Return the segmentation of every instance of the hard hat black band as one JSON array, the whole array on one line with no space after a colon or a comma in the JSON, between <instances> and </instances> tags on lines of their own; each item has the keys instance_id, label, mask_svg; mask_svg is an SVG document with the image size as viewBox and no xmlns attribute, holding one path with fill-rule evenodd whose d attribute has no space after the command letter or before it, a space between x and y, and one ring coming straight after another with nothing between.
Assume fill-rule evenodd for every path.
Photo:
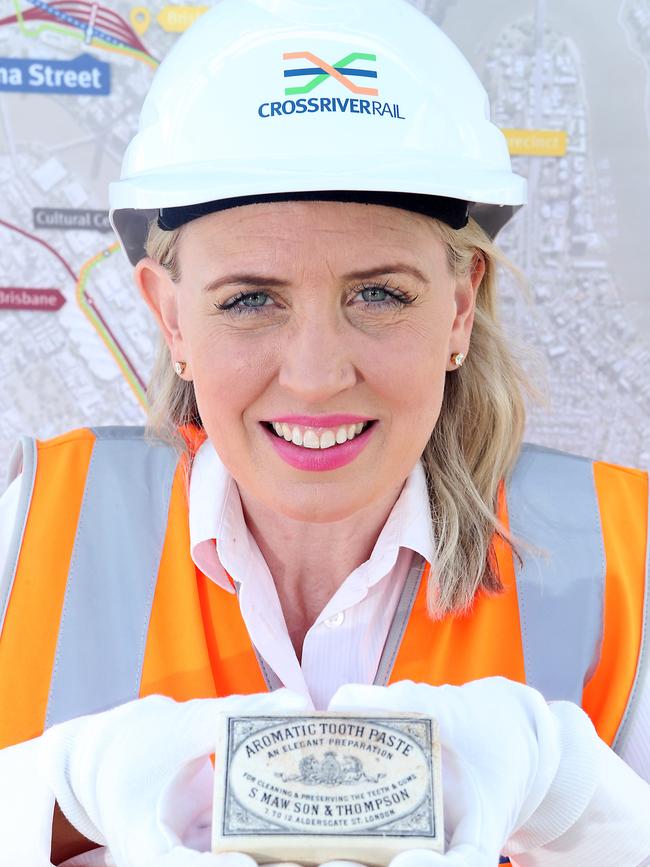
<instances>
[{"instance_id":1,"label":"hard hat black band","mask_svg":"<svg viewBox=\"0 0 650 867\"><path fill-rule=\"evenodd\" d=\"M383 205L416 212L438 219L454 229L464 228L468 220L469 202L458 199L409 193L374 191L301 191L290 193L277 193L229 198L192 205L160 209L157 222L160 229L171 231L199 217L215 212L246 205L269 202L294 201L325 201L348 202Z\"/></svg>"}]
</instances>

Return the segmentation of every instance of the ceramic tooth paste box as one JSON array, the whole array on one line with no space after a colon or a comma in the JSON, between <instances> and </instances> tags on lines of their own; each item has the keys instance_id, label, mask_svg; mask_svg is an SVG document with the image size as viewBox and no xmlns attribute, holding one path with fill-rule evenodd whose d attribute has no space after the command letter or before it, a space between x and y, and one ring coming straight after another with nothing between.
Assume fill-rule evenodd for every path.
<instances>
[{"instance_id":1,"label":"ceramic tooth paste box","mask_svg":"<svg viewBox=\"0 0 650 867\"><path fill-rule=\"evenodd\" d=\"M425 715L387 713L364 716L355 714L316 713L275 716L222 716L216 755L213 837L213 852L245 852L260 862L291 861L313 866L333 859L352 860L381 867L402 851L416 847L442 852L444 845L442 810L440 753L436 720Z\"/></svg>"}]
</instances>

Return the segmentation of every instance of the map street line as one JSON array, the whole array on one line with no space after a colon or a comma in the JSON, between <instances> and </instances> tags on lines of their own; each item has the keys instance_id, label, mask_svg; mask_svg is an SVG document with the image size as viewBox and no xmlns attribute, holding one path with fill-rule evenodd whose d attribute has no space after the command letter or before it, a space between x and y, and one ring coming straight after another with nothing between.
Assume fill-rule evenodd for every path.
<instances>
[{"instance_id":1,"label":"map street line","mask_svg":"<svg viewBox=\"0 0 650 867\"><path fill-rule=\"evenodd\" d=\"M44 240L33 234L0 218L0 225L12 231L16 232L33 241L41 245L45 248L58 259L72 279L76 284L79 279L69 264L61 255L57 250Z\"/></svg>"},{"instance_id":2,"label":"map street line","mask_svg":"<svg viewBox=\"0 0 650 867\"><path fill-rule=\"evenodd\" d=\"M19 227L0 218L0 225L25 237L39 244L55 256L75 283L75 293L78 304L84 314L89 320L114 359L129 384L141 406L147 408L144 383L92 299L86 292L86 284L91 271L97 265L104 261L120 248L116 243L92 257L82 267L78 276L70 265L56 249L43 239Z\"/></svg>"},{"instance_id":3,"label":"map street line","mask_svg":"<svg viewBox=\"0 0 650 867\"><path fill-rule=\"evenodd\" d=\"M114 253L119 250L119 244L114 243L91 258L82 266L76 288L76 296L78 304L97 332L116 362L142 407L147 410L147 403L144 382L137 372L117 339L113 334L103 316L86 290L86 284L92 270L98 265L104 262Z\"/></svg>"}]
</instances>

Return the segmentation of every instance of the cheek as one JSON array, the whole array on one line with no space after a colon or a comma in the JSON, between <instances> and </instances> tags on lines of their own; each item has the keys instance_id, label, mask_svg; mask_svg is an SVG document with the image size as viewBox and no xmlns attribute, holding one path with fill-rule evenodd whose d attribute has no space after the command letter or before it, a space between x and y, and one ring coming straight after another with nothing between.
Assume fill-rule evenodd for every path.
<instances>
[{"instance_id":1,"label":"cheek","mask_svg":"<svg viewBox=\"0 0 650 867\"><path fill-rule=\"evenodd\" d=\"M217 446L222 444L229 449L243 434L241 423L244 412L264 393L272 376L271 352L253 341L232 340L227 333L215 333L217 329L193 335L191 358L195 394L200 414L206 429Z\"/></svg>"},{"instance_id":2,"label":"cheek","mask_svg":"<svg viewBox=\"0 0 650 867\"><path fill-rule=\"evenodd\" d=\"M442 400L446 375L449 335L445 320L439 321L439 326L432 326L429 319L405 327L400 334L376 347L372 357L367 360L366 371L367 380L374 390L383 395L391 411L392 421L403 431L415 425L421 437L423 427L428 437L438 417Z\"/></svg>"},{"instance_id":3,"label":"cheek","mask_svg":"<svg viewBox=\"0 0 650 867\"><path fill-rule=\"evenodd\" d=\"M395 385L391 416L391 426L390 431L400 443L400 449L410 455L416 460L424 449L438 420L442 403L445 381L445 371L438 366L430 363L430 359L425 357L418 358L414 357L406 372Z\"/></svg>"}]
</instances>

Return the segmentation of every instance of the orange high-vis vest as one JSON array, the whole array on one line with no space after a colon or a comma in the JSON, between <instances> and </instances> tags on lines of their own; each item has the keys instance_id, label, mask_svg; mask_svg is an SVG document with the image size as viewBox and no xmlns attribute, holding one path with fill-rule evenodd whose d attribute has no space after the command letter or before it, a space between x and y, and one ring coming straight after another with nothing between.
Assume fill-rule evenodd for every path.
<instances>
[{"instance_id":1,"label":"orange high-vis vest","mask_svg":"<svg viewBox=\"0 0 650 867\"><path fill-rule=\"evenodd\" d=\"M0 576L0 748L39 735L48 725L155 692L180 700L264 691L278 681L252 647L234 594L227 593L198 571L190 556L185 466L169 446L144 440L141 428L101 428L76 431L46 442L23 442L21 504L4 576ZM469 613L432 622L426 607L427 564L417 563L409 575L390 630L375 682L382 684L407 679L434 684L457 684L496 674L537 687L549 699L568 699L583 705L605 742L622 745L634 707L636 681L647 653L643 639L647 564L648 485L647 474L534 447L524 447L512 476L503 487L499 508L501 519L519 543L520 560L498 539L494 545L504 592L495 596L479 592Z\"/></svg>"}]
</instances>

